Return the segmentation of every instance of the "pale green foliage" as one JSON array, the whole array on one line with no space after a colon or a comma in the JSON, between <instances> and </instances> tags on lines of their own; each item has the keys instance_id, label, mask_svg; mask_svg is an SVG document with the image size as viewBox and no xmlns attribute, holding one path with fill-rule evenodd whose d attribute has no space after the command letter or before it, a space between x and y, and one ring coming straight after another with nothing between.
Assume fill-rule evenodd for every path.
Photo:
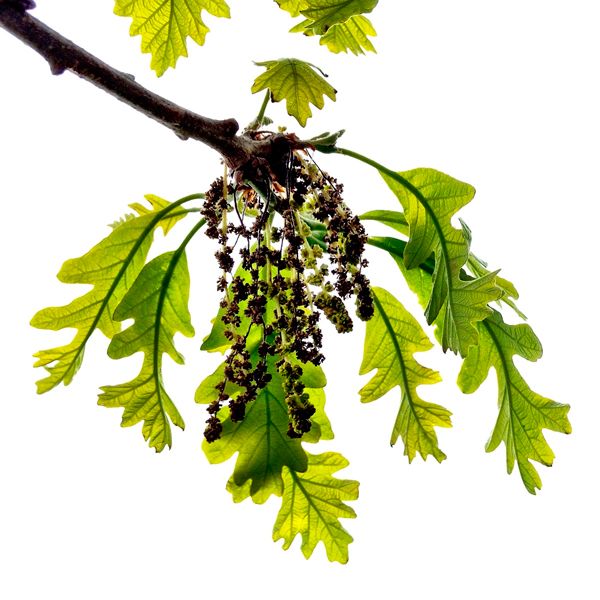
<instances>
[{"instance_id":1,"label":"pale green foliage","mask_svg":"<svg viewBox=\"0 0 600 600\"><path fill-rule=\"evenodd\" d=\"M477 324L479 332L479 342L477 346L472 346L459 374L458 385L464 393L473 393L487 377L490 367L494 367L497 373L500 411L494 431L486 446L486 451L492 451L504 440L507 450L507 467L510 474L516 459L525 488L532 493L541 487L541 479L529 460L534 460L550 466L555 456L541 433L543 428L566 433L572 431L567 416L569 406L546 399L531 390L512 361L512 356L516 354L534 362L542 356L542 348L539 340L528 324L511 325L504 323L500 313L493 311L491 315ZM425 306L431 293L433 265L431 259L421 264L420 268L409 270L405 266L403 256L407 243L394 238L372 237L368 243L388 252L392 256L403 273L412 291L416 293L420 303ZM505 280L507 289L515 289L511 283Z\"/></svg>"},{"instance_id":2,"label":"pale green foliage","mask_svg":"<svg viewBox=\"0 0 600 600\"><path fill-rule=\"evenodd\" d=\"M225 0L115 0L114 13L120 16L131 17L130 36L140 35L142 52L151 54L151 68L160 76L170 67L175 68L178 58L188 56L187 43L188 37L200 45L204 45L207 34L210 30L203 20L203 10L216 17L230 18L230 8ZM373 11L379 0L277 0L278 5L293 16L303 15L306 19L300 28L304 33L322 35L321 42L333 52L350 51L357 54L375 50L367 36L376 35L371 23L360 15Z\"/></svg>"},{"instance_id":3,"label":"pale green foliage","mask_svg":"<svg viewBox=\"0 0 600 600\"><path fill-rule=\"evenodd\" d=\"M369 36L376 36L376 32L370 20L362 15L352 17L344 22L333 25L325 34L321 36L320 44L326 46L333 53L345 52L349 51L356 55L363 54L367 51L376 53L375 48L369 38Z\"/></svg>"},{"instance_id":4,"label":"pale green foliage","mask_svg":"<svg viewBox=\"0 0 600 600\"><path fill-rule=\"evenodd\" d=\"M401 402L391 437L392 446L401 436L405 448L404 452L410 463L418 452L424 460L431 454L440 462L447 457L439 448L434 426L451 427L450 412L441 406L421 400L417 392L417 386L436 383L442 380L438 373L418 363L414 357L414 353L427 351L433 346L414 317L388 292L381 288L373 288L375 313L371 320L367 322L363 359L360 369L360 375L377 368L376 375L360 390L361 402L372 402L398 386L401 393Z\"/></svg>"},{"instance_id":5,"label":"pale green foliage","mask_svg":"<svg viewBox=\"0 0 600 600\"><path fill-rule=\"evenodd\" d=\"M322 110L324 103L324 95L335 101L336 97L336 90L324 79L324 73L312 64L293 58L282 59L254 63L258 66L266 67L266 71L257 77L252 87L252 92L256 93L268 89L274 102L285 100L287 112L297 120L301 126L305 126L308 118L312 116L310 103Z\"/></svg>"},{"instance_id":6,"label":"pale green foliage","mask_svg":"<svg viewBox=\"0 0 600 600\"><path fill-rule=\"evenodd\" d=\"M280 7L290 13L293 18L302 15L306 18L293 27L290 31L310 36L316 35L320 36L320 44L326 46L333 53L345 52L349 51L356 55L365 53L365 51L377 52L368 36L376 36L376 32L370 20L361 14L371 12L377 3L369 0L276 0Z\"/></svg>"},{"instance_id":7,"label":"pale green foliage","mask_svg":"<svg viewBox=\"0 0 600 600\"><path fill-rule=\"evenodd\" d=\"M170 67L175 67L178 57L187 56L187 38L189 37L202 46L209 29L201 18L203 10L217 17L230 17L228 4L223 0L115 0L114 14L133 18L130 30L131 36L142 35L142 52L152 54L151 67L160 76Z\"/></svg>"},{"instance_id":8,"label":"pale green foliage","mask_svg":"<svg viewBox=\"0 0 600 600\"><path fill-rule=\"evenodd\" d=\"M544 398L530 389L511 359L515 354L532 361L539 359L542 354L541 343L527 324L509 325L504 322L499 312L495 312L479 325L480 335L479 345L471 348L459 374L458 385L466 393L473 393L486 378L491 367L495 368L498 380L499 396L499 415L491 437L486 446L486 451L491 452L503 441L506 447L508 473L512 472L516 460L521 477L526 488L532 495L542 484L539 475L530 461L534 460L549 467L553 464L554 455L541 432L543 428L564 433L571 433L571 427L567 417L569 406Z\"/></svg>"},{"instance_id":9,"label":"pale green foliage","mask_svg":"<svg viewBox=\"0 0 600 600\"><path fill-rule=\"evenodd\" d=\"M185 254L181 251L163 253L145 266L115 311L114 316L116 320L135 319L130 327L113 337L108 349L109 356L115 359L124 358L138 352L144 352L144 358L140 373L134 380L120 385L104 386L98 401L100 405L124 408L122 426L129 426L144 421L142 433L151 446L160 451L173 442L169 420L183 429L184 421L164 388L162 377L162 359L165 352L177 363L183 364L183 357L176 351L173 338L175 333L180 332L189 337L195 335L187 305L189 293L189 276Z\"/></svg>"},{"instance_id":10,"label":"pale green foliage","mask_svg":"<svg viewBox=\"0 0 600 600\"><path fill-rule=\"evenodd\" d=\"M305 29L310 30L315 33L321 35L325 33L333 26L344 22L354 16L369 13L377 6L379 0L305 0L302 8L300 12L308 21Z\"/></svg>"},{"instance_id":11,"label":"pale green foliage","mask_svg":"<svg viewBox=\"0 0 600 600\"><path fill-rule=\"evenodd\" d=\"M416 169L408 172L393 174L382 173L383 178L402 204L409 227L409 239L403 256L407 269L417 268L433 254L435 258L435 267L432 290L425 313L428 323L432 323L441 315L441 342L444 350L450 349L466 357L470 345L477 345L477 330L475 324L492 313L487 304L501 297L502 292L495 284L496 273L489 273L485 276L467 280L461 279L461 270L469 257L469 244L462 229L458 230L452 225L451 220L458 210L470 202L475 192L471 186L432 169Z\"/></svg>"},{"instance_id":12,"label":"pale green foliage","mask_svg":"<svg viewBox=\"0 0 600 600\"><path fill-rule=\"evenodd\" d=\"M161 219L178 206L179 202L168 206L160 211L122 221L113 229L109 235L82 257L66 261L58 274L58 279L65 283L91 284L93 288L64 307L52 307L41 310L33 317L31 324L38 328L56 330L74 327L77 331L72 341L67 345L37 352L35 367L45 367L49 375L37 383L38 393L46 392L61 383L69 384L82 362L86 343L96 328L110 338L120 330L120 323L113 318L114 311L143 267L155 228L161 223Z\"/></svg>"},{"instance_id":13,"label":"pale green foliage","mask_svg":"<svg viewBox=\"0 0 600 600\"><path fill-rule=\"evenodd\" d=\"M318 543L322 542L326 550L329 560L344 563L348 562L348 545L352 542L352 538L340 523L339 518L354 518L357 514L344 502L357 499L359 485L357 481L336 479L332 474L348 466L348 461L338 453L329 452L318 455L308 455L308 467L305 473L298 473L284 468L284 490L281 508L277 516L273 531L273 541L284 539L283 549L288 549L296 536L300 533L302 540L301 550L306 558L310 557Z\"/></svg>"},{"instance_id":14,"label":"pale green foliage","mask_svg":"<svg viewBox=\"0 0 600 600\"><path fill-rule=\"evenodd\" d=\"M238 501L247 496L238 489L251 482L247 492L256 503L263 503L273 494L280 496L283 490L282 470L284 466L296 471L304 471L307 467L307 459L300 440L287 437L289 417L280 378L270 358L268 368L273 378L248 407L243 421L236 423L225 417L229 408L223 408L223 431L219 440L211 443L203 442L204 451L210 463L222 463L238 452L231 485L237 490L234 496ZM324 395L321 388L326 384L322 369L307 366L303 380L308 394L318 413L313 419L313 426L310 432L303 437L301 441L316 442L323 437L328 440L333 437L329 423L324 413ZM215 388L216 383L223 378L223 365L201 383L196 393L196 402L207 404L216 399L218 394ZM234 394L236 390L229 384L226 392Z\"/></svg>"},{"instance_id":15,"label":"pale green foliage","mask_svg":"<svg viewBox=\"0 0 600 600\"><path fill-rule=\"evenodd\" d=\"M492 451L505 442L509 474L516 463L528 492L541 488L541 480L531 461L551 466L554 456L543 435L543 428L569 434L568 407L533 393L513 363L514 355L537 361L543 350L528 324L510 325L489 304L495 301L508 305L524 318L513 301L519 296L513 283L500 277L470 251L471 232L463 222L459 230L451 222L474 195L474 188L430 168L397 173L366 157L335 146L343 130L318 136L306 144L314 151L350 155L378 169L405 211L373 210L360 218L386 224L406 238L370 237L368 243L391 254L425 309L425 316L443 347L465 357L457 383L466 394L477 390L493 366L498 374L499 416L485 450ZM165 234L190 211L177 207L203 194L195 194L172 204L156 196L146 196L150 206L130 204L136 214L128 214L112 225L112 232L84 256L66 262L58 274L61 282L91 285L91 289L66 306L42 309L31 320L35 327L54 330L73 328L77 331L70 344L38 352L36 364L49 372L38 384L39 393L70 382L81 364L86 344L96 328L111 339L107 354L115 360L143 352L141 372L130 382L103 387L98 403L123 409L122 426L143 422L142 434L157 452L172 444L171 423L184 429L184 421L165 389L162 372L164 353L180 365L184 362L174 343L175 333L194 336L188 305L190 282L184 248L206 221L197 221L179 247L145 264L154 232L160 226ZM219 432L202 446L210 463L220 463L236 455L235 466L226 486L236 503L249 498L261 504L273 495L283 497L273 530L273 540L282 540L286 550L300 534L302 552L307 559L321 541L330 561L347 563L350 537L339 521L356 515L346 502L358 498L358 482L332 476L349 462L337 452L310 455L302 444L334 439L325 410L325 373L313 363L302 364L304 392L315 410L309 431L300 439L288 436L290 413L276 357L267 353L266 367L271 378L245 406L245 419L233 423L226 402L244 391L225 376L225 362L203 381L196 391L196 402L210 405L211 416L218 411ZM399 387L400 404L391 435L392 446L401 437L408 460L431 455L439 462L447 458L438 445L435 427L451 427L451 412L418 396L418 386L440 382L440 374L418 363L414 356L433 347L420 325L389 292L373 286L374 317L367 323L361 374L375 372L360 391L361 402L371 402ZM142 51L152 54L151 66L159 76L186 54L188 37L202 45L209 30L203 20L203 11L217 17L230 17L226 0L115 0L115 14L133 18L129 33L142 36ZM370 38L377 33L367 17L379 0L275 0L280 8L303 20L291 30L316 37L333 52L376 52ZM312 106L322 109L326 96L335 102L336 92L319 68L297 59L287 58L256 63L266 70L253 81L252 93L267 90L273 103L285 100L287 112L305 127ZM244 370L259 366L258 345L278 332L265 333L267 322L273 325L280 300L270 295L259 327L246 298L239 300L237 329L246 351ZM328 231L315 209L320 191L312 191L296 225L308 256L311 244L335 253L328 244ZM222 318L233 304L223 303L201 350L226 352L231 346L231 319L226 326ZM266 277L272 259L258 269L256 286L274 292L273 277ZM263 215L273 219L277 210L267 197ZM266 97L256 123L265 124ZM253 186L251 167L247 165L244 175ZM121 321L129 319L134 322L121 332ZM242 278L250 283L250 273L242 268ZM284 359L293 363L298 360L293 352ZM244 216L257 208L244 205ZM277 197L282 178L272 188ZM202 210L210 223L212 212ZM277 265L272 275L284 273ZM220 224L227 230L227 215Z\"/></svg>"},{"instance_id":16,"label":"pale green foliage","mask_svg":"<svg viewBox=\"0 0 600 600\"><path fill-rule=\"evenodd\" d=\"M360 215L361 221L373 220L384 224L394 229L405 236L409 237L409 228L404 213L398 211L384 210L374 210ZM514 301L519 298L519 294L513 283L496 274L495 284L503 293L497 303L504 303L512 308L521 318L526 319L525 315L519 310ZM470 251L465 267L472 277L483 277L490 274L486 263ZM399 240L392 238L387 238L383 245L388 244L387 250L398 256L393 247ZM471 233L465 223L461 221L463 232L470 247ZM406 245L402 244L399 255L401 259ZM408 275L409 279L414 273L418 274L418 270L412 270ZM462 278L469 278L464 272ZM407 271L403 270L405 277L407 276ZM427 304L428 295L423 304Z\"/></svg>"}]
</instances>

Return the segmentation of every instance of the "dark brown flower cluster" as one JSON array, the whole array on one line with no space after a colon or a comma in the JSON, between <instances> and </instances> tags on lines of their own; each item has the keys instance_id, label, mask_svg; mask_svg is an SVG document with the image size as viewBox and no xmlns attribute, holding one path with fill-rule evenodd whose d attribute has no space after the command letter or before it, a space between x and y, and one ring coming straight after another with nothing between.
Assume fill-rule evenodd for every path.
<instances>
[{"instance_id":1,"label":"dark brown flower cluster","mask_svg":"<svg viewBox=\"0 0 600 600\"><path fill-rule=\"evenodd\" d=\"M293 152L290 156L284 173L259 182L244 183L234 187L218 179L210 186L202 211L207 221L206 235L219 241L220 247L215 255L222 273L216 285L223 294L219 316L226 337L231 343L225 362L223 379L217 384L218 399L210 404L205 437L209 442L220 438L222 425L219 413L225 402L228 406L230 419L235 422L244 419L247 405L255 399L274 377L278 378L284 391L289 418L288 436L296 438L310 430L315 409L302 381L305 364L320 365L324 359L322 352L322 333L318 323L322 313L341 333L352 330L352 320L343 301L355 295L358 317L366 321L373 315L373 303L368 280L362 271L367 265L363 252L367 237L362 225L343 202L341 185L322 171L302 152ZM235 248L239 253L239 266L233 273ZM313 227L320 229L320 238L315 237Z\"/></svg>"}]
</instances>

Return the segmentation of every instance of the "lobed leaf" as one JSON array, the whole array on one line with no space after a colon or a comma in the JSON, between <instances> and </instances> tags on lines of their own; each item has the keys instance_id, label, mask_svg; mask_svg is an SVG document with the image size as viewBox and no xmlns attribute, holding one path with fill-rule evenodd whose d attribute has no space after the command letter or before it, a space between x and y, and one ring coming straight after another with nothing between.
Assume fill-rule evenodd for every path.
<instances>
[{"instance_id":1,"label":"lobed leaf","mask_svg":"<svg viewBox=\"0 0 600 600\"><path fill-rule=\"evenodd\" d=\"M300 13L309 20L310 24L306 27L311 29L315 33L321 35L325 33L334 25L343 23L352 17L370 12L378 5L378 0L304 0Z\"/></svg>"},{"instance_id":2,"label":"lobed leaf","mask_svg":"<svg viewBox=\"0 0 600 600\"><path fill-rule=\"evenodd\" d=\"M567 417L569 406L544 398L531 390L513 363L512 356L516 354L533 361L541 357L542 347L531 327L525 324L509 325L504 322L499 312L493 311L491 316L477 324L480 333L478 346L472 346L459 374L458 384L464 393L473 393L485 380L492 365L497 371L500 413L493 433L485 449L491 452L504 440L507 450L507 469L511 473L516 459L525 487L532 493L541 487L541 481L538 473L528 460L532 459L547 465L552 464L553 454L542 434L542 428L568 433L572 430ZM393 238L370 238L368 243L389 252L402 271L410 287L417 295L421 304L425 305L431 293L433 266L430 261L422 264L419 269L407 270L402 256L407 242Z\"/></svg>"},{"instance_id":3,"label":"lobed leaf","mask_svg":"<svg viewBox=\"0 0 600 600\"><path fill-rule=\"evenodd\" d=\"M491 452L503 441L506 447L507 471L511 473L516 462L525 487L533 495L542 485L540 476L530 461L534 460L547 466L552 466L554 455L541 432L543 428L570 434L571 428L567 415L570 407L543 397L530 389L514 364L512 357L517 355L533 362L542 356L542 346L529 324L510 325L505 323L499 312L495 312L478 326L480 330L480 344L471 348L459 374L458 384L464 393L473 393L485 380L491 367L497 371L499 415L491 437L486 446L486 451Z\"/></svg>"},{"instance_id":4,"label":"lobed leaf","mask_svg":"<svg viewBox=\"0 0 600 600\"><path fill-rule=\"evenodd\" d=\"M430 454L439 462L447 457L439 448L434 427L451 427L450 412L441 406L421 400L417 392L417 386L438 383L441 379L438 373L418 363L414 357L414 353L430 350L433 346L418 323L399 301L384 289L373 287L374 315L367 323L363 359L360 369L361 375L377 369L376 374L360 391L361 402L372 402L398 386L401 393L401 403L391 436L393 446L401 436L405 448L404 452L411 463L418 452L424 460Z\"/></svg>"},{"instance_id":5,"label":"lobed leaf","mask_svg":"<svg viewBox=\"0 0 600 600\"><path fill-rule=\"evenodd\" d=\"M223 0L115 0L114 14L132 18L130 36L142 35L142 52L152 54L151 67L160 76L170 67L175 67L178 57L187 56L187 38L190 38L200 45L204 44L209 29L202 19L202 12L206 11L214 16L228 18L230 17L229 5Z\"/></svg>"},{"instance_id":6,"label":"lobed leaf","mask_svg":"<svg viewBox=\"0 0 600 600\"><path fill-rule=\"evenodd\" d=\"M282 470L285 466L294 471L305 471L307 467L306 454L299 439L293 439L287 436L288 424L288 413L281 380L274 365L275 359L270 357L268 366L272 379L248 406L244 420L234 424L227 416L228 408L222 409L223 428L220 439L211 443L203 442L203 449L210 463L221 463L238 453L232 478L228 487L237 502L251 496L255 503L263 503L273 494L280 496L283 492ZM326 384L321 368L304 366L303 381L310 399L318 412L311 418L313 425L311 431L303 436L302 441L316 442L320 439L331 439L333 435L329 422L324 412L325 396L321 388ZM196 392L196 402L208 404L219 396L214 387L223 377L223 363L215 372L201 383ZM236 391L232 385L225 390L234 396Z\"/></svg>"},{"instance_id":7,"label":"lobed leaf","mask_svg":"<svg viewBox=\"0 0 600 600\"><path fill-rule=\"evenodd\" d=\"M340 523L340 518L356 518L356 512L344 502L357 499L359 483L352 480L342 480L332 477L334 473L348 466L348 461L340 454L329 452L318 455L308 455L308 465L305 473L298 473L286 467L283 471L284 489L281 507L277 516L273 531L273 541L284 539L283 548L288 549L297 535L301 535L302 541L301 548L305 558L309 558L319 542L323 543L329 560L344 563L348 562L348 546L353 540Z\"/></svg>"},{"instance_id":8,"label":"lobed leaf","mask_svg":"<svg viewBox=\"0 0 600 600\"><path fill-rule=\"evenodd\" d=\"M360 215L361 221L372 220L379 222L388 226L408 237L409 229L404 213L398 211L382 210L374 210ZM512 282L496 274L496 286L500 289L502 294L497 304L504 303L512 308L522 319L526 319L525 315L519 310L514 301L519 298L519 294ZM464 269L474 277L482 277L490 274L486 263L470 251ZM386 249L392 254L398 256L393 246L401 241L402 247L399 255L402 259L406 242L392 238L386 238L383 245L392 245ZM462 230L470 246L471 240L471 231L461 219ZM465 272L461 273L462 279L468 279L469 275ZM417 268L409 273L418 273ZM427 306L427 297L422 305ZM435 264L430 257L431 265ZM425 264L421 263L420 268ZM402 271L406 274L406 269ZM380 240L384 238L375 238Z\"/></svg>"},{"instance_id":9,"label":"lobed leaf","mask_svg":"<svg viewBox=\"0 0 600 600\"><path fill-rule=\"evenodd\" d=\"M285 100L288 114L294 117L303 128L306 124L307 119L312 116L310 103L322 110L324 103L324 96L328 96L331 100L336 101L336 90L325 80L323 72L313 65L297 59L289 58L254 63L258 66L266 67L266 71L257 77L252 87L252 94L268 89L274 102Z\"/></svg>"},{"instance_id":10,"label":"lobed leaf","mask_svg":"<svg viewBox=\"0 0 600 600\"><path fill-rule=\"evenodd\" d=\"M320 35L320 44L326 46L332 53L351 52L356 55L363 54L367 51L377 52L368 36L377 36L376 32L370 20L361 13L371 12L378 2L369 0L275 0L281 9L288 11L292 17L303 15L305 19L294 26L290 31L294 33L301 33L307 36Z\"/></svg>"},{"instance_id":11,"label":"lobed leaf","mask_svg":"<svg viewBox=\"0 0 600 600\"><path fill-rule=\"evenodd\" d=\"M170 421L183 430L184 422L164 387L162 376L162 354L168 354L176 363L183 364L183 358L174 346L174 336L177 331L189 337L195 335L188 309L189 287L190 282L185 253L181 250L160 255L145 266L116 309L114 316L116 320L134 319L134 324L113 337L107 352L111 358L118 359L130 356L138 352L144 352L144 359L139 375L130 382L118 385L104 386L98 400L99 405L124 408L121 426L131 426L143 420L142 435L157 452L172 444Z\"/></svg>"},{"instance_id":12,"label":"lobed leaf","mask_svg":"<svg viewBox=\"0 0 600 600\"><path fill-rule=\"evenodd\" d=\"M333 25L325 34L321 36L320 44L326 46L331 52L336 53L351 51L354 55L365 54L366 51L376 53L376 49L369 39L369 36L377 36L376 32L370 20L362 15L350 17L347 21Z\"/></svg>"},{"instance_id":13,"label":"lobed leaf","mask_svg":"<svg viewBox=\"0 0 600 600\"><path fill-rule=\"evenodd\" d=\"M409 238L404 254L404 262L407 269L414 269L434 255L435 261L431 294L424 314L431 325L440 315L441 341L444 351L450 349L464 357L471 345L477 345L477 323L492 313L487 304L500 298L502 291L495 284L496 272L489 273L481 277L465 280L461 278L461 270L469 257L469 244L463 231L456 229L450 221L457 211L471 201L475 191L471 186L432 169L417 169L401 173L382 173L383 178L402 204L409 227Z\"/></svg>"},{"instance_id":14,"label":"lobed leaf","mask_svg":"<svg viewBox=\"0 0 600 600\"><path fill-rule=\"evenodd\" d=\"M81 365L86 345L94 330L98 329L110 338L120 330L120 323L113 319L113 313L128 289L143 268L155 229L167 215L187 199L183 199L160 210L143 216L129 218L116 224L109 235L82 257L66 261L58 274L58 279L65 283L92 284L92 289L65 306L45 308L36 313L31 322L32 326L43 329L58 330L66 328L76 328L76 333L70 344L41 351L34 356L38 359L34 366L45 368L50 374L37 382L37 393L43 393L62 383L69 384Z\"/></svg>"}]
</instances>

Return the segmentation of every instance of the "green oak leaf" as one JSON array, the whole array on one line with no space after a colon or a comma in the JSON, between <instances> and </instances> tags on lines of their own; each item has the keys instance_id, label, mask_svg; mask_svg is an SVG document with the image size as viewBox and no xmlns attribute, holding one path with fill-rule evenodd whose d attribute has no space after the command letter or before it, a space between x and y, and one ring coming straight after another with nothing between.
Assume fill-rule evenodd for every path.
<instances>
[{"instance_id":1,"label":"green oak leaf","mask_svg":"<svg viewBox=\"0 0 600 600\"><path fill-rule=\"evenodd\" d=\"M404 235L408 237L409 233L408 223L403 213L398 211L382 210L374 210L360 215L361 221L369 220L373 220L389 226ZM511 307L522 319L526 319L525 315L521 312L513 301L519 298L519 294L513 283L502 277L496 275L496 286L502 291L502 295L497 303L504 303ZM466 270L474 277L483 277L491 272L487 269L487 263L479 258L470 251L465 266ZM469 246L471 241L471 231L461 219L460 221ZM469 279L463 273L462 279ZM427 305L427 299L424 304Z\"/></svg>"},{"instance_id":2,"label":"green oak leaf","mask_svg":"<svg viewBox=\"0 0 600 600\"><path fill-rule=\"evenodd\" d=\"M144 358L140 373L132 381L118 385L104 386L98 400L98 404L109 407L124 407L121 426L131 426L143 420L142 435L157 452L172 444L170 421L184 430L184 421L164 388L162 373L163 354L168 354L177 364L183 364L183 358L174 345L174 334L179 332L189 337L194 335L188 308L189 287L190 283L186 257L183 250L161 254L145 266L114 312L115 320L135 319L133 324L113 337L107 352L111 358L118 359L130 356L138 352L144 352Z\"/></svg>"},{"instance_id":3,"label":"green oak leaf","mask_svg":"<svg viewBox=\"0 0 600 600\"><path fill-rule=\"evenodd\" d=\"M333 53L347 52L349 51L356 55L365 54L365 51L376 53L376 49L369 39L369 36L377 36L376 32L370 20L362 15L350 17L347 21L333 25L325 34L321 36L320 44L325 46Z\"/></svg>"},{"instance_id":4,"label":"green oak leaf","mask_svg":"<svg viewBox=\"0 0 600 600\"><path fill-rule=\"evenodd\" d=\"M142 35L142 52L152 54L151 67L160 76L170 67L175 67L178 57L187 56L187 38L189 37L200 45L204 44L209 29L202 20L202 11L206 11L214 16L228 18L230 17L229 7L224 0L116 0L114 11L116 15L133 18L130 30L130 36Z\"/></svg>"},{"instance_id":5,"label":"green oak leaf","mask_svg":"<svg viewBox=\"0 0 600 600\"><path fill-rule=\"evenodd\" d=\"M441 341L444 351L449 349L463 356L467 355L469 347L477 344L477 323L492 313L487 304L501 297L503 291L495 285L496 272L484 276L466 280L461 278L461 270L469 257L469 244L463 232L452 225L451 220L457 211L471 201L475 191L471 186L433 169L417 169L401 173L382 173L383 178L402 204L409 227L409 238L404 254L404 261L407 269L417 268L433 254L435 258L435 270L433 274L432 291L425 312L428 323L433 323L442 314Z\"/></svg>"},{"instance_id":6,"label":"green oak leaf","mask_svg":"<svg viewBox=\"0 0 600 600\"><path fill-rule=\"evenodd\" d=\"M437 372L421 365L414 358L415 353L430 350L433 346L419 324L394 296L382 288L372 287L375 314L367 323L363 359L360 369L361 376L377 368L376 375L360 390L361 402L372 402L398 386L401 393L401 403L391 436L392 446L401 436L405 448L404 452L410 463L418 452L424 460L430 454L439 462L447 457L439 448L434 426L451 427L450 412L443 407L422 400L417 393L417 386L437 383L442 380Z\"/></svg>"},{"instance_id":7,"label":"green oak leaf","mask_svg":"<svg viewBox=\"0 0 600 600\"><path fill-rule=\"evenodd\" d=\"M258 62L254 64L267 68L266 71L257 77L252 87L252 94L268 89L271 94L272 101L277 102L285 99L287 112L297 120L302 127L306 126L307 119L312 116L310 103L322 110L324 103L324 96L328 96L331 100L336 101L336 91L325 79L325 74L312 64L292 58Z\"/></svg>"},{"instance_id":8,"label":"green oak leaf","mask_svg":"<svg viewBox=\"0 0 600 600\"><path fill-rule=\"evenodd\" d=\"M304 7L300 9L300 13L310 22L307 26L316 34L321 35L327 32L333 26L337 24L343 23L354 16L369 13L377 6L379 0L303 0Z\"/></svg>"},{"instance_id":9,"label":"green oak leaf","mask_svg":"<svg viewBox=\"0 0 600 600\"><path fill-rule=\"evenodd\" d=\"M343 456L337 453L328 452L317 455L308 454L308 465L305 472L299 473L284 467L284 488L281 507L277 516L273 531L273 541L284 539L283 548L288 549L296 536L300 533L302 540L301 551L308 560L319 542L323 543L329 560L344 563L348 562L348 546L353 540L340 523L340 518L356 518L356 512L344 502L358 499L358 481L338 479L332 475L350 464Z\"/></svg>"},{"instance_id":10,"label":"green oak leaf","mask_svg":"<svg viewBox=\"0 0 600 600\"><path fill-rule=\"evenodd\" d=\"M276 0L280 7L290 13L293 18L302 15L307 17L292 28L289 32L296 33L301 33L307 36L320 35L320 44L326 46L332 53L349 52L357 55L376 51L369 37L377 35L371 21L361 13L371 12L376 5L378 1L358 0Z\"/></svg>"},{"instance_id":11,"label":"green oak leaf","mask_svg":"<svg viewBox=\"0 0 600 600\"><path fill-rule=\"evenodd\" d=\"M542 485L540 476L530 461L534 460L546 466L552 466L554 455L541 432L543 428L570 434L571 428L567 415L570 407L548 399L531 390L514 364L512 357L517 355L531 361L539 359L542 354L541 344L529 325L525 324L511 325L505 323L498 312L494 311L492 315L479 324L480 344L471 348L459 374L458 385L464 393L473 393L485 380L491 367L496 370L499 392L499 415L492 434L486 446L486 451L491 452L503 441L506 447L507 471L511 473L516 462L523 482L527 490L534 495Z\"/></svg>"},{"instance_id":12,"label":"green oak leaf","mask_svg":"<svg viewBox=\"0 0 600 600\"><path fill-rule=\"evenodd\" d=\"M283 489L282 468L287 467L295 471L304 471L307 467L307 459L300 440L287 437L288 414L281 380L274 366L275 358L268 359L268 367L272 380L247 407L244 421L234 423L227 417L228 407L223 408L220 415L223 423L223 430L220 439L211 443L203 442L203 449L210 463L222 463L238 452L232 480L228 486L237 502L250 495L255 503L263 503L273 494L281 496ZM303 436L302 441L315 442L322 438L330 440L333 436L329 422L324 413L324 394L321 389L326 383L322 370L317 367L303 365L304 370L303 380L308 394L317 411L312 420L312 430ZM223 379L223 363L216 371L202 382L196 391L196 403L209 403L216 399L217 393L214 387L218 381ZM226 391L235 395L235 388L227 387Z\"/></svg>"},{"instance_id":13,"label":"green oak leaf","mask_svg":"<svg viewBox=\"0 0 600 600\"><path fill-rule=\"evenodd\" d=\"M516 459L524 482L528 490L533 493L542 486L539 476L527 458L547 464L552 464L553 454L541 432L542 427L567 433L571 430L566 415L570 407L544 398L531 391L512 361L512 356L516 354L533 361L541 357L542 350L540 342L530 326L525 324L513 325L505 324L497 311L493 311L491 315L477 325L480 332L478 345L471 348L460 373L458 383L464 393L473 393L487 377L491 365L497 370L500 412L492 437L485 448L490 452L503 440L507 447L507 466L510 473ZM417 269L407 270L402 256L407 242L393 238L382 238L370 237L369 244L386 251L392 256L405 276L409 286L424 307L431 293L433 266L431 259Z\"/></svg>"},{"instance_id":14,"label":"green oak leaf","mask_svg":"<svg viewBox=\"0 0 600 600\"><path fill-rule=\"evenodd\" d=\"M45 368L50 375L36 383L38 393L46 392L61 383L68 385L82 363L85 347L93 332L98 329L111 339L120 329L120 323L113 319L113 313L128 289L143 268L155 229L170 212L188 199L184 199L168 206L159 211L138 217L130 217L115 225L109 235L82 257L66 261L58 274L58 279L65 283L90 284L94 287L65 306L45 308L38 312L31 321L33 327L58 331L65 328L76 328L76 333L70 344L41 351L34 356L38 359L34 366Z\"/></svg>"}]
</instances>

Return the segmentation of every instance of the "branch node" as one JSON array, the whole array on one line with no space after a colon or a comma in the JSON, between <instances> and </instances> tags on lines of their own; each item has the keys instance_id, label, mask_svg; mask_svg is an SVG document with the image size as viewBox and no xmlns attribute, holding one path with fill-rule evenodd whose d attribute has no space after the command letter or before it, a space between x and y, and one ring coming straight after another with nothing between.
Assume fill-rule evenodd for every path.
<instances>
[{"instance_id":1,"label":"branch node","mask_svg":"<svg viewBox=\"0 0 600 600\"><path fill-rule=\"evenodd\" d=\"M64 64L57 61L55 61L48 59L48 62L52 75L60 75L64 73L67 68Z\"/></svg>"}]
</instances>

